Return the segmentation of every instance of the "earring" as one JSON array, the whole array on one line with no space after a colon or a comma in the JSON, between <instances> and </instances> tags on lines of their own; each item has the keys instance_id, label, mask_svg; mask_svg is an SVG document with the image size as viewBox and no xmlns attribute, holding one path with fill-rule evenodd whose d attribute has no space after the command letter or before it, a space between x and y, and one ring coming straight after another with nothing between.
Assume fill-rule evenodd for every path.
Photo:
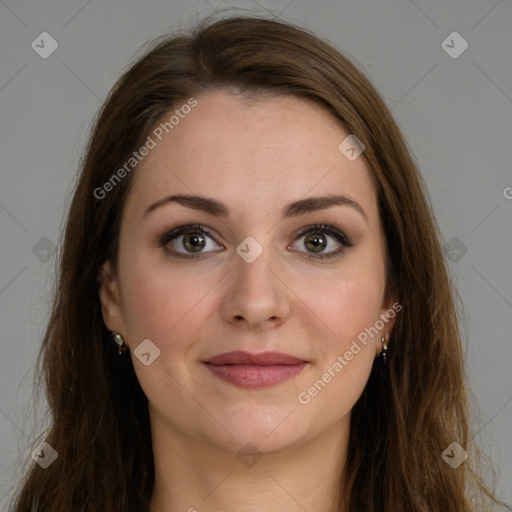
<instances>
[{"instance_id":1,"label":"earring","mask_svg":"<svg viewBox=\"0 0 512 512\"><path fill-rule=\"evenodd\" d=\"M381 354L382 365L385 366L387 362L387 353L388 347L387 342L385 337L381 337L381 341L383 345L383 348Z\"/></svg>"},{"instance_id":2,"label":"earring","mask_svg":"<svg viewBox=\"0 0 512 512\"><path fill-rule=\"evenodd\" d=\"M112 334L112 342L116 344L118 347L118 351L119 355L120 355L128 349L128 348L122 335L118 333L114 332Z\"/></svg>"}]
</instances>

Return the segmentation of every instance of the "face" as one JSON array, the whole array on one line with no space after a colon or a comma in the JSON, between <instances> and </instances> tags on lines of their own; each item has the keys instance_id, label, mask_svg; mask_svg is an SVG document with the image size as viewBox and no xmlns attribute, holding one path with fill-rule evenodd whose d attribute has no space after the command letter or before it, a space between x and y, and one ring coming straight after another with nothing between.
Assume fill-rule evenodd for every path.
<instances>
[{"instance_id":1,"label":"face","mask_svg":"<svg viewBox=\"0 0 512 512\"><path fill-rule=\"evenodd\" d=\"M288 96L251 100L219 90L197 98L197 103L161 141L153 135L156 144L135 170L134 183L123 212L117 276L107 263L100 293L105 323L110 330L122 333L129 347L136 374L149 401L151 421L165 426L174 436L234 452L250 441L262 452L299 444L318 437L335 426L347 425L351 410L364 389L375 357L381 350L381 335L388 335L394 322L386 315L394 301L385 301L385 240L378 212L376 194L362 156L350 162L337 148L348 135L329 113L311 101ZM297 358L260 360L229 357L215 361L214 356L240 350L253 355L273 351ZM216 202L185 200L165 199L175 195L200 196ZM345 196L338 203L309 200L326 196Z\"/></svg>"}]
</instances>

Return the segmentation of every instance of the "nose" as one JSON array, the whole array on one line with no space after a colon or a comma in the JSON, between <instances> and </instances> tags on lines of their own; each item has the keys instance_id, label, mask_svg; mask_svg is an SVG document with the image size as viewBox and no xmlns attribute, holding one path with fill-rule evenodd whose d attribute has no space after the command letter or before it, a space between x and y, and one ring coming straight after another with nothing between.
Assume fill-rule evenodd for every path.
<instances>
[{"instance_id":1,"label":"nose","mask_svg":"<svg viewBox=\"0 0 512 512\"><path fill-rule=\"evenodd\" d=\"M261 254L253 261L249 263L237 254L235 258L233 270L229 274L229 282L222 303L222 314L228 322L245 323L253 329L263 329L267 327L277 327L287 318L290 312L290 289L276 259L272 257L272 250L265 248Z\"/></svg>"}]
</instances>

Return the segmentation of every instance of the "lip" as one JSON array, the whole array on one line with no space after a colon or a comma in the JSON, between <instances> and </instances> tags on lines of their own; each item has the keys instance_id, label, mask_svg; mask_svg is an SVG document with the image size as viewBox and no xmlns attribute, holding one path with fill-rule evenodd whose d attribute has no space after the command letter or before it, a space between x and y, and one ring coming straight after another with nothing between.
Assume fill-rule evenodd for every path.
<instances>
[{"instance_id":1,"label":"lip","mask_svg":"<svg viewBox=\"0 0 512 512\"><path fill-rule=\"evenodd\" d=\"M291 355L273 351L253 354L242 351L233 351L212 357L203 363L212 373L223 380L242 388L263 388L273 386L285 381L296 375L306 366L308 362Z\"/></svg>"},{"instance_id":2,"label":"lip","mask_svg":"<svg viewBox=\"0 0 512 512\"><path fill-rule=\"evenodd\" d=\"M288 365L302 363L306 362L306 361L291 355L275 351L270 351L252 354L244 351L233 351L214 356L204 362L220 365L228 364L237 365L256 365L260 366L273 365Z\"/></svg>"}]
</instances>

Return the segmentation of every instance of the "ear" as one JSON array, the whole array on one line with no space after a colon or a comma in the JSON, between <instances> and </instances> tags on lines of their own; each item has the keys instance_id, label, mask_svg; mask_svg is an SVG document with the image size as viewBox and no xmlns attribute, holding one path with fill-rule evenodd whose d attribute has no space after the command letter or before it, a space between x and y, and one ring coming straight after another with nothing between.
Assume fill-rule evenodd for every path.
<instances>
[{"instance_id":1,"label":"ear","mask_svg":"<svg viewBox=\"0 0 512 512\"><path fill-rule=\"evenodd\" d=\"M124 322L118 279L113 270L111 264L107 261L100 267L98 275L98 290L101 306L103 319L106 326L110 331L115 331L126 336L126 327Z\"/></svg>"}]
</instances>

